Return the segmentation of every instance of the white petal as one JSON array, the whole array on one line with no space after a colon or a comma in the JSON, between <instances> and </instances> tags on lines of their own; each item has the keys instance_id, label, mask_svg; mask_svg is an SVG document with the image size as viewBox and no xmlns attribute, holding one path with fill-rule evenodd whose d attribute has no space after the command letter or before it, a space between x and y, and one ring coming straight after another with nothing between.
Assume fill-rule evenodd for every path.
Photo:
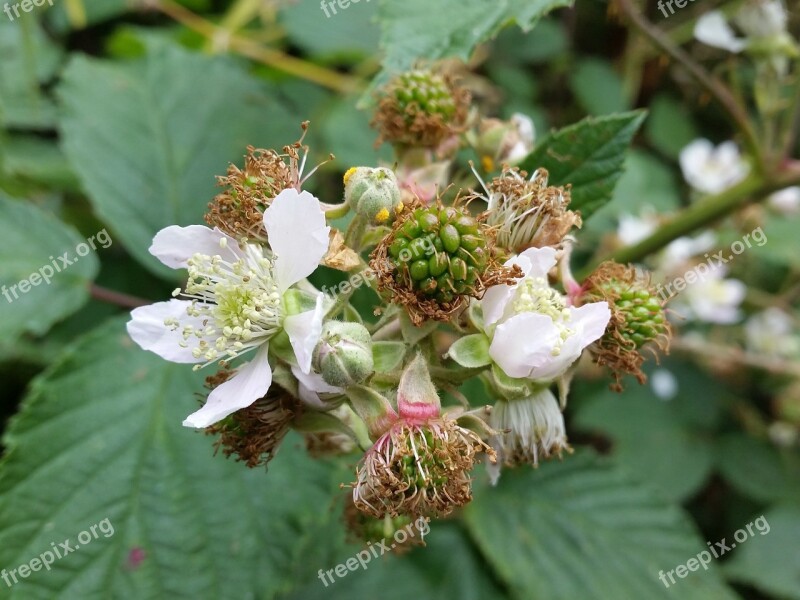
<instances>
[{"instance_id":1,"label":"white petal","mask_svg":"<svg viewBox=\"0 0 800 600\"><path fill-rule=\"evenodd\" d=\"M219 386L212 391L203 407L185 419L183 425L187 427L206 428L223 419L236 411L247 407L266 394L270 387L272 380L272 374L268 359L268 345L264 344L251 361L243 366L232 378Z\"/></svg>"},{"instance_id":2,"label":"white petal","mask_svg":"<svg viewBox=\"0 0 800 600\"><path fill-rule=\"evenodd\" d=\"M315 347L320 340L324 315L323 303L324 294L318 293L315 309L284 318L284 328L288 335L296 356L299 366L303 373L309 373L311 369L312 354Z\"/></svg>"},{"instance_id":3,"label":"white petal","mask_svg":"<svg viewBox=\"0 0 800 600\"><path fill-rule=\"evenodd\" d=\"M186 227L170 226L158 232L154 238L149 252L167 266L174 269L185 268L189 258L198 253L211 256L218 255L231 262L239 258L238 243L234 239L218 229L212 229L199 225L192 225ZM225 247L220 247L220 241L223 237L227 242Z\"/></svg>"},{"instance_id":4,"label":"white petal","mask_svg":"<svg viewBox=\"0 0 800 600\"><path fill-rule=\"evenodd\" d=\"M502 318L506 308L514 295L517 285L511 285L501 284L490 287L485 293L481 301L480 301L483 313L485 327L488 328Z\"/></svg>"},{"instance_id":5,"label":"white petal","mask_svg":"<svg viewBox=\"0 0 800 600\"><path fill-rule=\"evenodd\" d=\"M514 316L497 326L488 352L492 358L509 377L518 378L529 377L534 370L553 360L552 353L560 334L549 316L528 312Z\"/></svg>"},{"instance_id":6,"label":"white petal","mask_svg":"<svg viewBox=\"0 0 800 600\"><path fill-rule=\"evenodd\" d=\"M183 326L190 326L200 330L205 330L202 318L188 316L187 308L191 305L190 301L173 299L168 301L137 308L131 312L131 319L127 324L127 330L130 337L144 350L152 351L166 360L177 363L199 363L207 361L204 357L197 358L193 357L192 352L199 344L201 340L195 336L188 337L186 348L179 346L183 339ZM174 319L180 322L179 326L174 331L164 323L165 319Z\"/></svg>"},{"instance_id":7,"label":"white petal","mask_svg":"<svg viewBox=\"0 0 800 600\"><path fill-rule=\"evenodd\" d=\"M328 250L330 227L326 226L325 215L317 198L305 191L298 193L294 188L281 191L264 214L264 225L268 234L269 244L276 256L275 263L276 280L280 289L284 291L297 282L313 273Z\"/></svg>"},{"instance_id":8,"label":"white petal","mask_svg":"<svg viewBox=\"0 0 800 600\"><path fill-rule=\"evenodd\" d=\"M740 53L747 45L746 40L737 37L725 18L724 14L719 11L710 11L699 18L695 26L694 33L694 37L707 45L727 50L734 53Z\"/></svg>"},{"instance_id":9,"label":"white petal","mask_svg":"<svg viewBox=\"0 0 800 600\"><path fill-rule=\"evenodd\" d=\"M680 166L685 180L695 188L698 180L702 181L704 174L705 167L711 157L714 148L712 143L706 139L697 139L692 142L682 149L680 153L679 160Z\"/></svg>"},{"instance_id":10,"label":"white petal","mask_svg":"<svg viewBox=\"0 0 800 600\"><path fill-rule=\"evenodd\" d=\"M344 390L326 383L320 374L313 372L307 373L303 373L299 368L292 366L291 370L293 374L298 381L298 392L301 399L310 406L319 410L328 410L331 408L319 399L318 393L342 394Z\"/></svg>"},{"instance_id":11,"label":"white petal","mask_svg":"<svg viewBox=\"0 0 800 600\"><path fill-rule=\"evenodd\" d=\"M536 278L542 278L547 279L548 273L556 264L556 248L548 247L543 248L531 248L524 251L519 257L527 259L530 263L530 266L525 273L527 277Z\"/></svg>"},{"instance_id":12,"label":"white petal","mask_svg":"<svg viewBox=\"0 0 800 600\"><path fill-rule=\"evenodd\" d=\"M609 307L606 302L594 302L582 306L578 308L573 307L569 309L571 315L567 326L575 329L581 340L581 350L600 338L604 334L611 315Z\"/></svg>"}]
</instances>

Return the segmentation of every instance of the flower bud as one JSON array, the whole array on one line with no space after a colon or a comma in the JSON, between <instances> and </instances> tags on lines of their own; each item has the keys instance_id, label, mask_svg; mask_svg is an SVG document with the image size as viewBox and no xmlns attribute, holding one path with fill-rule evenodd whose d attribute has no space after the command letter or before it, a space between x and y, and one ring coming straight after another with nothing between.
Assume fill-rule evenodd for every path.
<instances>
[{"instance_id":1,"label":"flower bud","mask_svg":"<svg viewBox=\"0 0 800 600\"><path fill-rule=\"evenodd\" d=\"M498 119L491 118L483 120L479 127L475 148L481 158L482 165L486 171L492 171L499 165L515 166L528 156L533 149L535 133L532 120L525 115L518 113L513 115L509 121L502 121Z\"/></svg>"},{"instance_id":2,"label":"flower bud","mask_svg":"<svg viewBox=\"0 0 800 600\"><path fill-rule=\"evenodd\" d=\"M370 223L378 225L390 225L396 213L402 209L401 192L394 172L387 168L353 167L345 175L345 200L358 214L367 218Z\"/></svg>"},{"instance_id":3,"label":"flower bud","mask_svg":"<svg viewBox=\"0 0 800 600\"><path fill-rule=\"evenodd\" d=\"M321 340L315 349L313 357L314 369L321 374L325 382L330 385L341 388L347 388L364 381L374 372L374 366L370 333L363 326L357 323L330 321L323 326Z\"/></svg>"}]
</instances>

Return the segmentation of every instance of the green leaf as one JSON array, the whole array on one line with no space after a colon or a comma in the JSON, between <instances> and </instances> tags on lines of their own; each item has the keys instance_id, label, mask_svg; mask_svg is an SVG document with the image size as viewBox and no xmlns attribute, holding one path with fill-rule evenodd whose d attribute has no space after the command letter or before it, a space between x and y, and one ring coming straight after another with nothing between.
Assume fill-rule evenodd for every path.
<instances>
[{"instance_id":1,"label":"green leaf","mask_svg":"<svg viewBox=\"0 0 800 600\"><path fill-rule=\"evenodd\" d=\"M462 337L452 344L447 353L448 356L461 366L469 368L475 368L485 366L491 364L491 358L489 355L489 341L486 335L479 333Z\"/></svg>"},{"instance_id":2,"label":"green leaf","mask_svg":"<svg viewBox=\"0 0 800 600\"><path fill-rule=\"evenodd\" d=\"M144 266L165 277L173 278L175 274L147 253L154 234L165 226L201 223L207 204L217 192L214 175L225 173L229 161L240 162L248 144L265 147L281 147L298 136L300 118L293 119L269 96L267 88L229 60L188 53L181 49L163 45L142 60L118 64L75 56L68 66L60 90L65 112L62 124L65 151L82 182L98 215L114 229L117 237Z\"/></svg>"},{"instance_id":3,"label":"green leaf","mask_svg":"<svg viewBox=\"0 0 800 600\"><path fill-rule=\"evenodd\" d=\"M659 579L659 572L673 569L707 548L681 509L654 498L651 494L608 463L587 452L581 452L564 460L545 463L536 470L521 468L503 471L498 487L476 491L475 499L465 512L467 525L480 550L516 599L546 598L550 600L594 600L646 598L650 600L679 597L684 600L731 599L736 597L722 582L713 564L707 572L692 573L668 590Z\"/></svg>"},{"instance_id":4,"label":"green leaf","mask_svg":"<svg viewBox=\"0 0 800 600\"><path fill-rule=\"evenodd\" d=\"M44 334L53 324L76 311L87 301L89 286L97 274L99 265L95 252L75 230L65 225L49 214L29 203L11 200L0 195L0 238L3 242L0 252L0 281L2 313L0 313L0 338L6 346L23 333ZM96 240L91 240L98 250L101 246Z\"/></svg>"},{"instance_id":5,"label":"green leaf","mask_svg":"<svg viewBox=\"0 0 800 600\"><path fill-rule=\"evenodd\" d=\"M575 427L610 436L612 443L612 455L618 463L628 469L641 480L648 482L665 497L674 501L683 500L695 493L710 475L713 463L713 454L704 432L691 428L684 422L675 402L666 402L656 397L649 386L639 386L634 383L620 395L607 389L593 395L590 401L580 404L574 422Z\"/></svg>"},{"instance_id":6,"label":"green leaf","mask_svg":"<svg viewBox=\"0 0 800 600\"><path fill-rule=\"evenodd\" d=\"M572 202L570 207L581 211L585 219L611 199L614 188L623 171L623 166L628 146L645 117L646 113L641 110L601 117L588 117L577 123L552 133L537 143L533 152L523 161L522 168L531 173L542 166L549 171L551 185L572 185Z\"/></svg>"},{"instance_id":7,"label":"green leaf","mask_svg":"<svg viewBox=\"0 0 800 600\"><path fill-rule=\"evenodd\" d=\"M54 77L62 59L62 51L49 40L34 19L28 18L13 22L6 20L6 15L0 12L0 96L0 120L8 127L39 129L48 129L54 127L56 120L56 112L52 101L42 93L41 86L47 83Z\"/></svg>"},{"instance_id":8,"label":"green leaf","mask_svg":"<svg viewBox=\"0 0 800 600\"><path fill-rule=\"evenodd\" d=\"M693 119L691 111L684 103L665 94L660 94L654 98L649 107L650 115L645 128L645 134L648 141L660 151L672 158L677 159L682 149L692 141L701 136Z\"/></svg>"},{"instance_id":9,"label":"green leaf","mask_svg":"<svg viewBox=\"0 0 800 600\"><path fill-rule=\"evenodd\" d=\"M401 327L401 331L404 341L410 346L414 346L438 328L439 323L435 321L427 321L419 326L413 324L405 311L402 311L399 316Z\"/></svg>"},{"instance_id":10,"label":"green leaf","mask_svg":"<svg viewBox=\"0 0 800 600\"><path fill-rule=\"evenodd\" d=\"M19 415L13 419L4 439L8 451L0 467L0 564L13 569L68 539L75 543L79 534L107 518L115 531L110 537L102 535L52 564L52 570L33 573L10 590L7 598L24 600L91 598L220 598L273 597L279 590L290 589L294 581L314 577L317 564L326 562L329 545L318 542L332 516L324 509L336 487L329 466L309 459L290 436L266 473L214 455L211 438L181 426L182 419L198 405L194 395L202 389L202 378L185 365L174 365L136 347L126 335L122 320L114 320L83 337L48 371L34 383Z\"/></svg>"},{"instance_id":11,"label":"green leaf","mask_svg":"<svg viewBox=\"0 0 800 600\"><path fill-rule=\"evenodd\" d=\"M380 7L379 17L383 27L381 44L385 52L384 73L378 77L377 83L384 81L389 74L407 70L419 59L431 61L447 57L457 57L467 61L475 46L488 39L504 26L514 21L525 31L531 30L542 17L553 9L572 5L571 0L447 0L438 0L435 11L428 0L407 0L400 2L393 0L383 0Z\"/></svg>"},{"instance_id":12,"label":"green leaf","mask_svg":"<svg viewBox=\"0 0 800 600\"><path fill-rule=\"evenodd\" d=\"M731 434L720 441L717 454L717 459L720 471L724 478L741 493L760 502L773 502L781 500L800 501L800 480L797 476L800 471L800 454L790 449L779 450L769 443L739 434Z\"/></svg>"},{"instance_id":13,"label":"green leaf","mask_svg":"<svg viewBox=\"0 0 800 600\"><path fill-rule=\"evenodd\" d=\"M344 579L336 577L333 584L326 576L326 586L320 579L316 579L286 600L328 600L332 598L353 599L409 600L415 598L427 600L501 600L508 598L486 568L483 557L473 547L463 529L453 522L438 521L431 524L430 532L425 537L426 546L413 548L408 554L382 556L367 563L367 570L346 571ZM353 546L329 564L320 566L325 571L345 562L367 547L364 543L361 547Z\"/></svg>"},{"instance_id":14,"label":"green leaf","mask_svg":"<svg viewBox=\"0 0 800 600\"><path fill-rule=\"evenodd\" d=\"M726 575L734 581L754 586L763 592L778 597L796 600L800 599L800 554L797 550L800 537L800 505L778 505L762 515L754 516L751 529L754 533L734 549L732 559L724 565ZM741 529L748 533L747 524L743 524ZM770 528L764 525L764 519Z\"/></svg>"},{"instance_id":15,"label":"green leaf","mask_svg":"<svg viewBox=\"0 0 800 600\"><path fill-rule=\"evenodd\" d=\"M618 74L607 61L594 58L581 59L570 76L570 85L578 103L591 115L601 115L624 111L629 108L629 104L625 97L622 81Z\"/></svg>"},{"instance_id":16,"label":"green leaf","mask_svg":"<svg viewBox=\"0 0 800 600\"><path fill-rule=\"evenodd\" d=\"M406 346L403 342L382 341L372 343L374 366L374 370L379 373L384 373L393 371L400 367L406 352Z\"/></svg>"}]
</instances>

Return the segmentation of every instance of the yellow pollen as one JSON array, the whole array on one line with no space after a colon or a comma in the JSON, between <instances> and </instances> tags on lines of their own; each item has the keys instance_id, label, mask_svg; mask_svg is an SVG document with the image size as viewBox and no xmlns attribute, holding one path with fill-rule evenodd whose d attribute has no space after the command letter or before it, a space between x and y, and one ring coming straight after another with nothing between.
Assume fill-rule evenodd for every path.
<instances>
[{"instance_id":1,"label":"yellow pollen","mask_svg":"<svg viewBox=\"0 0 800 600\"><path fill-rule=\"evenodd\" d=\"M375 221L380 224L385 223L389 219L390 213L386 208L382 208L375 216Z\"/></svg>"},{"instance_id":2,"label":"yellow pollen","mask_svg":"<svg viewBox=\"0 0 800 600\"><path fill-rule=\"evenodd\" d=\"M485 172L491 172L495 170L495 166L494 161L491 156L485 155L481 159L481 163L483 168Z\"/></svg>"},{"instance_id":3,"label":"yellow pollen","mask_svg":"<svg viewBox=\"0 0 800 600\"><path fill-rule=\"evenodd\" d=\"M347 185L349 181L353 174L357 171L357 167L350 167L352 168L348 169L344 175L343 179L344 185Z\"/></svg>"}]
</instances>

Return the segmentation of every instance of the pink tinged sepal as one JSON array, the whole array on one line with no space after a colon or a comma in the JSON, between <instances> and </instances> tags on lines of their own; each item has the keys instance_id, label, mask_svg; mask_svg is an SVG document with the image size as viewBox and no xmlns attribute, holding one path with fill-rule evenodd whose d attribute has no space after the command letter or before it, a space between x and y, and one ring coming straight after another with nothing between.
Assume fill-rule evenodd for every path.
<instances>
[{"instance_id":1,"label":"pink tinged sepal","mask_svg":"<svg viewBox=\"0 0 800 600\"><path fill-rule=\"evenodd\" d=\"M264 343L250 362L242 366L234 376L214 389L209 396L204 406L184 420L183 425L187 427L204 428L208 427L237 411L247 407L266 394L272 382L272 374L270 365L268 361L268 344Z\"/></svg>"},{"instance_id":2,"label":"pink tinged sepal","mask_svg":"<svg viewBox=\"0 0 800 600\"><path fill-rule=\"evenodd\" d=\"M425 361L419 353L406 368L401 377L397 401L399 414L401 419L414 422L424 421L439 417L441 412L440 398L433 384Z\"/></svg>"},{"instance_id":3,"label":"pink tinged sepal","mask_svg":"<svg viewBox=\"0 0 800 600\"><path fill-rule=\"evenodd\" d=\"M350 386L345 391L353 409L365 424L371 439L376 440L389 430L392 425L398 421L398 415L387 398L376 391L362 385Z\"/></svg>"}]
</instances>

